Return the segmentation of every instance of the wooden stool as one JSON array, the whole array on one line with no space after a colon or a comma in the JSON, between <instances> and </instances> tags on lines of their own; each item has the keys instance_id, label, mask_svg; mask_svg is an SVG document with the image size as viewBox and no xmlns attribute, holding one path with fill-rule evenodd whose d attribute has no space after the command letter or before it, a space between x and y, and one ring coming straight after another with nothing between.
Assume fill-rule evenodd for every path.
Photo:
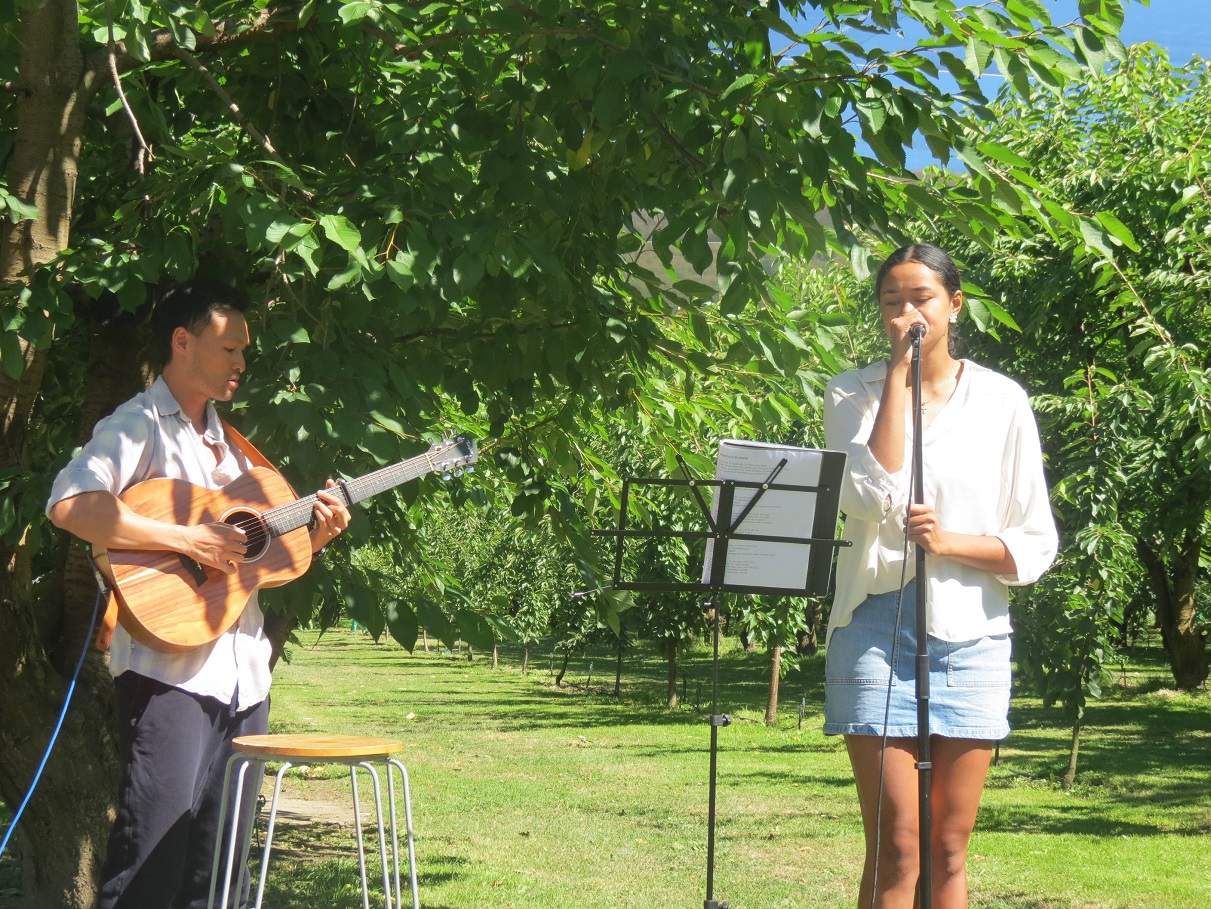
<instances>
[{"instance_id":1,"label":"wooden stool","mask_svg":"<svg viewBox=\"0 0 1211 909\"><path fill-rule=\"evenodd\" d=\"M240 813L246 812L249 830L240 859L241 876L248 874L247 866L257 794L253 792L244 806L244 784L249 767L261 768L269 761L283 761L276 775L255 902L256 909L261 907L282 781L287 770L296 763L327 763L348 765L350 773L364 909L370 909L357 777L358 767L367 770L373 782L386 909L392 909L392 892L395 906L402 908L394 778L398 771L404 795L406 833L413 909L419 909L411 804L407 770L393 755L402 750L404 745L393 740L370 737L308 734L286 735L238 736L233 742L234 753L227 763L214 857L208 907L214 909L228 799L233 770L237 779L232 813L233 819L228 837L220 909L226 909L233 871ZM373 760L386 767L387 774L394 882L393 892L389 876L380 782Z\"/></svg>"}]
</instances>

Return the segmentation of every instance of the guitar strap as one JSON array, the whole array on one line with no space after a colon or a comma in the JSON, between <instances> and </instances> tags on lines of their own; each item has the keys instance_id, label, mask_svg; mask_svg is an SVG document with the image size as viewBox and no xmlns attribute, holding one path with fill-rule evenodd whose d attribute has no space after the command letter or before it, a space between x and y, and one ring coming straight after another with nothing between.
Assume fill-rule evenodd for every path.
<instances>
[{"instance_id":1,"label":"guitar strap","mask_svg":"<svg viewBox=\"0 0 1211 909\"><path fill-rule=\"evenodd\" d=\"M280 473L274 465L245 437L228 422L220 417L220 421L224 433L254 466L266 468L276 473Z\"/></svg>"},{"instance_id":2,"label":"guitar strap","mask_svg":"<svg viewBox=\"0 0 1211 909\"><path fill-rule=\"evenodd\" d=\"M224 435L247 459L253 466L265 468L280 474L276 467L244 436L228 422L220 417L220 421ZM105 613L102 617L95 639L95 647L104 653L109 650L113 635L119 622L119 607L116 596L113 592L109 590ZM298 497L291 486L291 493ZM103 580L98 573L98 581Z\"/></svg>"}]
</instances>

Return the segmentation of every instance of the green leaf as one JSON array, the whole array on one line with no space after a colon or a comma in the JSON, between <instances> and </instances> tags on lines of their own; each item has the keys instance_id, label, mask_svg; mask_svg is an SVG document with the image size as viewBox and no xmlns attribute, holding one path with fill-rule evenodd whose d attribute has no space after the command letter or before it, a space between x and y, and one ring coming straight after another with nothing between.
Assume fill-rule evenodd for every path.
<instances>
[{"instance_id":1,"label":"green leaf","mask_svg":"<svg viewBox=\"0 0 1211 909\"><path fill-rule=\"evenodd\" d=\"M976 297L967 297L965 301L967 310L970 315L977 326L981 331L988 331L992 322L991 314L985 301Z\"/></svg>"},{"instance_id":2,"label":"green leaf","mask_svg":"<svg viewBox=\"0 0 1211 909\"><path fill-rule=\"evenodd\" d=\"M24 371L24 359L19 335L14 331L5 331L0 336L0 367L12 380L19 380Z\"/></svg>"},{"instance_id":3,"label":"green leaf","mask_svg":"<svg viewBox=\"0 0 1211 909\"><path fill-rule=\"evenodd\" d=\"M394 598L386 601L383 605L387 628L394 639L410 653L414 651L416 642L419 637L420 627L416 613L403 603Z\"/></svg>"},{"instance_id":4,"label":"green leaf","mask_svg":"<svg viewBox=\"0 0 1211 909\"><path fill-rule=\"evenodd\" d=\"M318 274L320 266L314 255L319 251L320 241L313 231L307 231L299 240L293 251L302 258L312 275Z\"/></svg>"},{"instance_id":5,"label":"green leaf","mask_svg":"<svg viewBox=\"0 0 1211 909\"><path fill-rule=\"evenodd\" d=\"M593 112L598 124L602 127L608 128L614 126L623 116L626 106L626 97L622 86L612 81L607 81L600 88L593 102Z\"/></svg>"},{"instance_id":6,"label":"green leaf","mask_svg":"<svg viewBox=\"0 0 1211 909\"><path fill-rule=\"evenodd\" d=\"M1114 259L1114 251L1107 238L1106 234L1086 218L1078 218L1078 228L1086 246L1099 252L1106 258L1112 260Z\"/></svg>"},{"instance_id":7,"label":"green leaf","mask_svg":"<svg viewBox=\"0 0 1211 909\"><path fill-rule=\"evenodd\" d=\"M1090 28L1075 28L1074 37L1081 55L1094 76L1102 75L1107 65L1110 61L1110 56L1102 39L1097 33Z\"/></svg>"},{"instance_id":8,"label":"green leaf","mask_svg":"<svg viewBox=\"0 0 1211 909\"><path fill-rule=\"evenodd\" d=\"M320 218L319 223L326 237L348 252L360 251L362 239L359 229L342 215L325 215Z\"/></svg>"},{"instance_id":9,"label":"green leaf","mask_svg":"<svg viewBox=\"0 0 1211 909\"><path fill-rule=\"evenodd\" d=\"M349 2L342 5L338 11L338 15L343 23L348 24L367 18L374 9L375 4L366 0L354 0L354 2Z\"/></svg>"},{"instance_id":10,"label":"green leaf","mask_svg":"<svg viewBox=\"0 0 1211 909\"><path fill-rule=\"evenodd\" d=\"M9 220L13 223L18 223L22 221L33 221L39 217L39 211L36 205L30 204L15 196L10 194L0 185L0 212L7 209Z\"/></svg>"},{"instance_id":11,"label":"green leaf","mask_svg":"<svg viewBox=\"0 0 1211 909\"><path fill-rule=\"evenodd\" d=\"M1021 331L1021 328L1009 313L993 300L984 296L982 303L992 318L1017 331Z\"/></svg>"},{"instance_id":12,"label":"green leaf","mask_svg":"<svg viewBox=\"0 0 1211 909\"><path fill-rule=\"evenodd\" d=\"M386 262L386 269L388 277L400 290L408 291L416 284L413 270L416 260L415 254L400 249L393 259Z\"/></svg>"},{"instance_id":13,"label":"green leaf","mask_svg":"<svg viewBox=\"0 0 1211 909\"><path fill-rule=\"evenodd\" d=\"M491 624L481 615L468 609L460 609L455 614L455 621L460 637L472 646L482 651L490 651L496 639L495 631Z\"/></svg>"},{"instance_id":14,"label":"green leaf","mask_svg":"<svg viewBox=\"0 0 1211 909\"><path fill-rule=\"evenodd\" d=\"M982 155L1012 167L1023 168L1030 168L1030 162L1007 147L999 143L990 141L985 141L977 144L977 148Z\"/></svg>"},{"instance_id":15,"label":"green leaf","mask_svg":"<svg viewBox=\"0 0 1211 909\"><path fill-rule=\"evenodd\" d=\"M469 291L479 283L484 274L484 263L480 257L470 252L462 252L455 260L452 270L452 276L459 290L465 293Z\"/></svg>"},{"instance_id":16,"label":"green leaf","mask_svg":"<svg viewBox=\"0 0 1211 909\"><path fill-rule=\"evenodd\" d=\"M1041 0L1006 0L1005 6L1007 11L1020 17L1037 20L1044 25L1049 25L1051 21L1050 15L1046 7Z\"/></svg>"},{"instance_id":17,"label":"green leaf","mask_svg":"<svg viewBox=\"0 0 1211 909\"><path fill-rule=\"evenodd\" d=\"M1132 251L1137 253L1141 252L1141 247L1127 227L1112 213L1108 211L1100 211L1095 216L1099 223L1116 239Z\"/></svg>"},{"instance_id":18,"label":"green leaf","mask_svg":"<svg viewBox=\"0 0 1211 909\"><path fill-rule=\"evenodd\" d=\"M722 102L728 99L732 94L752 84L756 79L755 74L747 73L734 80L724 91L718 100Z\"/></svg>"},{"instance_id":19,"label":"green leaf","mask_svg":"<svg viewBox=\"0 0 1211 909\"><path fill-rule=\"evenodd\" d=\"M973 38L967 42L965 61L967 68L978 77L983 75L988 68L993 56L993 47L986 42Z\"/></svg>"}]
</instances>

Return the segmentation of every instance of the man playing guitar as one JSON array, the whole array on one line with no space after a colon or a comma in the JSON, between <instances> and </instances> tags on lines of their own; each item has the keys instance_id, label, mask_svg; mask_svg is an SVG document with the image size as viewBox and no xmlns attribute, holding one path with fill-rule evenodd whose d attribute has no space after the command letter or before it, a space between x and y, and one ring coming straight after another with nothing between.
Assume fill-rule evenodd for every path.
<instances>
[{"instance_id":1,"label":"man playing guitar","mask_svg":"<svg viewBox=\"0 0 1211 909\"><path fill-rule=\"evenodd\" d=\"M271 646L254 590L237 621L213 641L183 651L163 652L134 639L122 626L115 630L110 649L110 672L115 676L123 776L97 904L100 909L202 909L206 904L225 767L235 736L267 733ZM184 526L141 515L117 497L135 484L156 477L178 479L212 490L226 486L253 466L240 444L227 434L212 401L231 401L244 371L249 329L243 313L250 301L243 293L211 280L195 279L163 292L152 315L152 332L164 368L155 383L97 424L92 438L56 478L46 511L54 524L100 549L170 551L228 575L236 573L247 552L244 530L229 523L211 522ZM322 490L315 497L309 547L315 553L349 525L351 513L340 496Z\"/></svg>"}]
</instances>

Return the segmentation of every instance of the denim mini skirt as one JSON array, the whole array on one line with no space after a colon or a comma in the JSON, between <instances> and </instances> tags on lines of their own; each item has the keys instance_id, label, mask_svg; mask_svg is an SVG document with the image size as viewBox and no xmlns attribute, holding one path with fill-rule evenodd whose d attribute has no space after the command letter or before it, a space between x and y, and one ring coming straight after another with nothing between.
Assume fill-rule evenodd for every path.
<instances>
[{"instance_id":1,"label":"denim mini skirt","mask_svg":"<svg viewBox=\"0 0 1211 909\"><path fill-rule=\"evenodd\" d=\"M894 673L891 662L899 592L895 591L868 596L856 609L849 624L834 630L826 650L825 734L884 735L885 717L888 738L916 737L918 733L916 679L915 582L905 587ZM1008 711L1011 688L1011 645L1008 633L962 642L949 642L930 637L928 641L930 685L929 726L931 735L978 740L1001 740L1009 734Z\"/></svg>"}]
</instances>

